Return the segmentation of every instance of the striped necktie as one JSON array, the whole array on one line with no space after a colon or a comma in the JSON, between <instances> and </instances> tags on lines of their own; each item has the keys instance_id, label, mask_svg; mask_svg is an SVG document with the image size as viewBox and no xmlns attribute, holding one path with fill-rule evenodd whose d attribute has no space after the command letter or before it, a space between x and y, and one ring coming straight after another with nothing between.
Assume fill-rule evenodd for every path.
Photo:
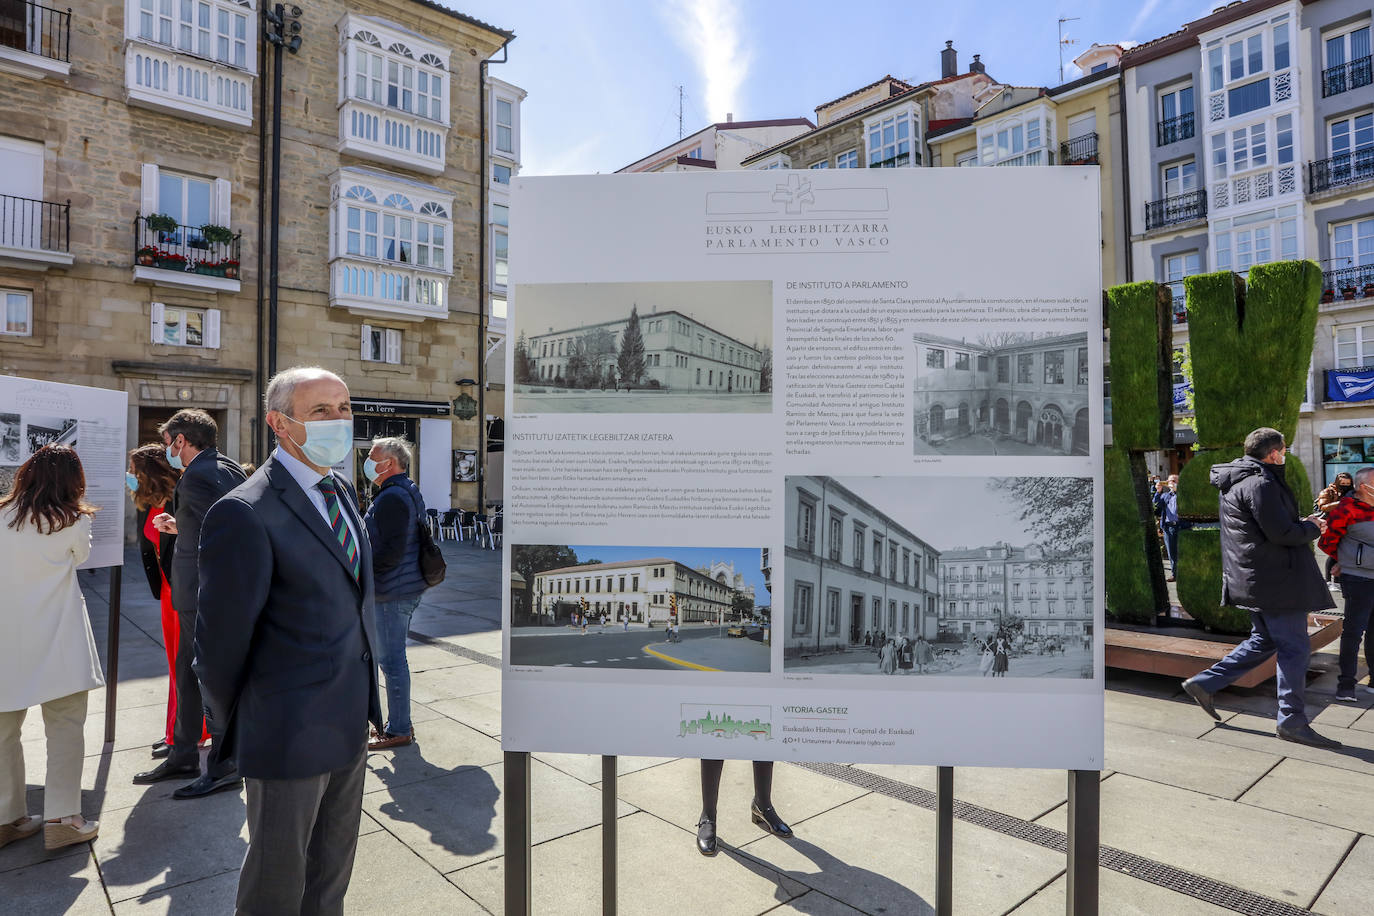
<instances>
[{"instance_id":1,"label":"striped necktie","mask_svg":"<svg viewBox=\"0 0 1374 916\"><path fill-rule=\"evenodd\" d=\"M328 513L330 526L348 559L349 567L355 579L358 580L360 575L360 560L357 545L345 519L334 482L331 477L325 477L316 485L324 497Z\"/></svg>"}]
</instances>

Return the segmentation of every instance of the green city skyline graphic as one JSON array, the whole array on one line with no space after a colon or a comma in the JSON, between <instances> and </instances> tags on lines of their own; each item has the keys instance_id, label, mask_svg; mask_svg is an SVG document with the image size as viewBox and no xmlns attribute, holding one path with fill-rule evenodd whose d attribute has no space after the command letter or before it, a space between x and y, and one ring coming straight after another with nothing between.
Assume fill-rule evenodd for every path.
<instances>
[{"instance_id":1,"label":"green city skyline graphic","mask_svg":"<svg viewBox=\"0 0 1374 916\"><path fill-rule=\"evenodd\" d=\"M771 706L701 705L684 705L680 707L681 715L679 737L697 734L732 740L743 737L767 740L772 740Z\"/></svg>"}]
</instances>

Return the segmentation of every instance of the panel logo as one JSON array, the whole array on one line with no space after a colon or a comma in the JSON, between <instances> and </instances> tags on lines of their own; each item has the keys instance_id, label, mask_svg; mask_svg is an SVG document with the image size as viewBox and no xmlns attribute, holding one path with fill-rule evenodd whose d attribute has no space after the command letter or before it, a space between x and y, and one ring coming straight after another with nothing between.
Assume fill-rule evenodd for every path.
<instances>
[{"instance_id":1,"label":"panel logo","mask_svg":"<svg viewBox=\"0 0 1374 916\"><path fill-rule=\"evenodd\" d=\"M888 225L889 199L886 188L822 187L819 179L793 172L770 190L748 191L713 191L707 193L703 240L708 253L716 254L773 250L781 252L886 253L890 244Z\"/></svg>"},{"instance_id":2,"label":"panel logo","mask_svg":"<svg viewBox=\"0 0 1374 916\"><path fill-rule=\"evenodd\" d=\"M772 741L772 706L681 704L680 709L679 737L700 735L729 740L744 738Z\"/></svg>"}]
</instances>

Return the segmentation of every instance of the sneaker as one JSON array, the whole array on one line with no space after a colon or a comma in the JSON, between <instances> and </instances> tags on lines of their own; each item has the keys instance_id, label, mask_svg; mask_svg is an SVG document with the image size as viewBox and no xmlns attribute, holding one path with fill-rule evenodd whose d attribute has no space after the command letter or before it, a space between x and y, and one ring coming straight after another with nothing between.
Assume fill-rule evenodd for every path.
<instances>
[{"instance_id":1,"label":"sneaker","mask_svg":"<svg viewBox=\"0 0 1374 916\"><path fill-rule=\"evenodd\" d=\"M1369 694L1374 694L1374 686L1368 685L1358 685L1357 688L1360 691Z\"/></svg>"},{"instance_id":2,"label":"sneaker","mask_svg":"<svg viewBox=\"0 0 1374 916\"><path fill-rule=\"evenodd\" d=\"M1332 582L1327 585L1330 591L1339 593L1341 590L1341 586L1336 582Z\"/></svg>"},{"instance_id":3,"label":"sneaker","mask_svg":"<svg viewBox=\"0 0 1374 916\"><path fill-rule=\"evenodd\" d=\"M1338 690L1335 694L1334 698L1337 702L1352 703L1360 702L1353 688L1349 689Z\"/></svg>"}]
</instances>

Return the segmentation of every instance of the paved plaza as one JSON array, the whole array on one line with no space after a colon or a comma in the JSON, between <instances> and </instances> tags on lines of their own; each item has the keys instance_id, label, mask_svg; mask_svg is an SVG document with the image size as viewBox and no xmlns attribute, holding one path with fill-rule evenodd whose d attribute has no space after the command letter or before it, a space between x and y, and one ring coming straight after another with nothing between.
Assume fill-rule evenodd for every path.
<instances>
[{"instance_id":1,"label":"paved plaza","mask_svg":"<svg viewBox=\"0 0 1374 916\"><path fill-rule=\"evenodd\" d=\"M1101 871L1102 913L1151 916L1240 912L1342 916L1366 913L1374 893L1374 714L1368 706L1333 704L1335 656L1330 649L1314 656L1309 696L1317 728L1347 744L1341 752L1314 750L1273 738L1273 684L1218 696L1224 722L1216 725L1180 693L1175 679L1113 673L1106 696L1106 767L1102 775L1102 841L1109 854ZM720 811L721 856L705 860L693 849L700 794L697 763L689 759L621 758L618 763L619 910L628 914L888 914L931 913L935 888L932 766L779 766L774 801L798 835L789 843L764 834L749 822L750 767L726 764ZM360 842L347 905L351 913L478 914L503 912L503 831L498 553L447 542L450 580L429 593L414 619L411 652L417 745L370 756ZM148 747L160 732L167 684L156 608L130 553L123 605L116 742L103 748L104 693L94 692L88 725L83 810L103 823L96 842L47 854L35 839L0 849L0 914L226 914L232 912L237 870L246 846L242 792L193 801L171 800L176 782L134 787L131 775L149 767ZM957 914L1063 914L1065 854L1051 847L1066 823L1066 777L1061 771L956 769L955 881ZM533 763L534 912L544 914L592 914L600 912L601 760L583 755L537 754ZM40 811L44 767L41 716L30 714L24 732L31 810ZM81 574L99 643L107 632L107 574Z\"/></svg>"}]
</instances>

